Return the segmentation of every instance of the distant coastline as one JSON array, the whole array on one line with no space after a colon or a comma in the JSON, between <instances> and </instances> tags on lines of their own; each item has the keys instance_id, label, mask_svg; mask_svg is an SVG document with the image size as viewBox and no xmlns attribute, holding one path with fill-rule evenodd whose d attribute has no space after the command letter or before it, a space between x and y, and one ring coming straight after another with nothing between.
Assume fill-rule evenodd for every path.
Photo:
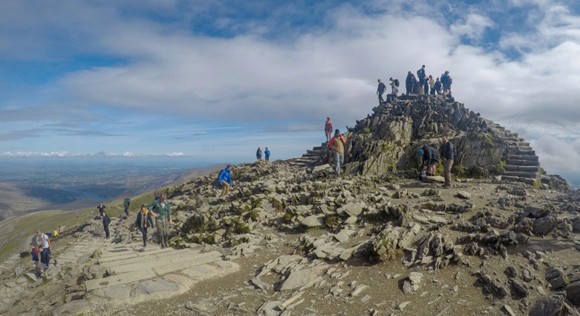
<instances>
[{"instance_id":1,"label":"distant coastline","mask_svg":"<svg viewBox=\"0 0 580 316\"><path fill-rule=\"evenodd\" d=\"M101 157L0 157L0 163L11 168L1 168L0 173L0 220L12 216L40 210L70 210L89 207L101 202L107 202L124 195L132 196L180 181L188 176L207 173L216 168L206 163L197 162L190 157Z\"/></svg>"}]
</instances>

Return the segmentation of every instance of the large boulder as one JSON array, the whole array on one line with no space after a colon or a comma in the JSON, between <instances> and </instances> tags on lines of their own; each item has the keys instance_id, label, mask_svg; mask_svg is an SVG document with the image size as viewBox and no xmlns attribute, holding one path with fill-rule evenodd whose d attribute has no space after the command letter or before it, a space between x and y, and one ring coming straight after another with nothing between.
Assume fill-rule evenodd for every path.
<instances>
[{"instance_id":1,"label":"large boulder","mask_svg":"<svg viewBox=\"0 0 580 316\"><path fill-rule=\"evenodd\" d=\"M547 216L540 218L536 219L533 224L533 231L534 235L540 236L544 236L546 235L556 228L558 222L555 216L549 215L551 216Z\"/></svg>"}]
</instances>

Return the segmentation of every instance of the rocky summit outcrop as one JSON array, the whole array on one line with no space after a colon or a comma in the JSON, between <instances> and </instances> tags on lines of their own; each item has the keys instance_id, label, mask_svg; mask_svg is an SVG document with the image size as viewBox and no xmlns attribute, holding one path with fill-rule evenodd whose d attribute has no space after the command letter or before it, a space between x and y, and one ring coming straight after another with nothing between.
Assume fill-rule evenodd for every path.
<instances>
[{"instance_id":1,"label":"rocky summit outcrop","mask_svg":"<svg viewBox=\"0 0 580 316\"><path fill-rule=\"evenodd\" d=\"M347 172L353 174L384 174L399 170L415 170L418 164L417 149L424 144L429 144L439 149L441 135L445 133L458 149L459 157L455 160L454 173L470 177L486 178L490 176L500 176L503 181L520 181L530 184L543 184L548 187L565 190L570 189L565 181L559 176L548 176L541 170L539 159L535 152L525 140L518 135L468 109L461 103L438 96L426 95L404 95L396 100L373 108L373 114L357 122L345 135L348 139L345 157L345 167ZM332 159L328 151L324 151L324 144L309 150L301 158L293 160L293 163L312 166L326 163Z\"/></svg>"}]
</instances>

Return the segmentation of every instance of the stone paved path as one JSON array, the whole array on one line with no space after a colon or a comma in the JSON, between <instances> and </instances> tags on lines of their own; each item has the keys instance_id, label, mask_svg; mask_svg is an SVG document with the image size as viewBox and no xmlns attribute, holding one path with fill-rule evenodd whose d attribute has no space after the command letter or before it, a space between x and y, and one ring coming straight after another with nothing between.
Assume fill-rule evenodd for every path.
<instances>
[{"instance_id":1,"label":"stone paved path","mask_svg":"<svg viewBox=\"0 0 580 316\"><path fill-rule=\"evenodd\" d=\"M239 270L239 266L231 261L225 261L220 253L216 251L203 252L202 247L178 250L171 248L161 248L156 245L151 245L144 249L136 244L119 245L111 244L103 248L95 268L111 275L104 277L85 281L88 300L95 303L101 301L126 303L129 299L131 303L135 303L153 298L161 298L183 293L188 290L196 283L202 280L222 276Z\"/></svg>"}]
</instances>

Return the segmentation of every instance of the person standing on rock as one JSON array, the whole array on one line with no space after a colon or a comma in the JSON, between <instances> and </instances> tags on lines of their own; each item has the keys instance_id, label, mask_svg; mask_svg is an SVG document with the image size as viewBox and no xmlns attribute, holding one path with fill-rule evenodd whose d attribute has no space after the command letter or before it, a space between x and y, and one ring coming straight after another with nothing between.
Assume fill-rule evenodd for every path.
<instances>
[{"instance_id":1,"label":"person standing on rock","mask_svg":"<svg viewBox=\"0 0 580 316\"><path fill-rule=\"evenodd\" d=\"M405 81L406 85L406 94L408 95L412 93L414 93L414 87L416 80L415 76L413 75L411 71L409 71Z\"/></svg>"},{"instance_id":2,"label":"person standing on rock","mask_svg":"<svg viewBox=\"0 0 580 316\"><path fill-rule=\"evenodd\" d=\"M99 212L100 217L102 218L105 211L106 206L102 203L99 203L97 207L97 208Z\"/></svg>"},{"instance_id":3,"label":"person standing on rock","mask_svg":"<svg viewBox=\"0 0 580 316\"><path fill-rule=\"evenodd\" d=\"M262 160L262 151L260 147L259 146L256 152L256 158L258 161Z\"/></svg>"},{"instance_id":4,"label":"person standing on rock","mask_svg":"<svg viewBox=\"0 0 580 316\"><path fill-rule=\"evenodd\" d=\"M153 226L153 222L152 219L151 214L147 208L147 205L143 204L141 207L140 211L137 215L136 221L135 222L135 226L141 231L142 235L143 243L143 247L146 247L147 241L147 230L148 228Z\"/></svg>"},{"instance_id":5,"label":"person standing on rock","mask_svg":"<svg viewBox=\"0 0 580 316\"><path fill-rule=\"evenodd\" d=\"M418 70L417 71L417 77L419 80L419 84L421 88L422 88L425 82L426 74L425 69L425 65L421 65L423 66Z\"/></svg>"},{"instance_id":6,"label":"person standing on rock","mask_svg":"<svg viewBox=\"0 0 580 316\"><path fill-rule=\"evenodd\" d=\"M109 226L109 225L111 221L110 217L107 215L105 211L103 211L102 216L102 221L105 233L105 238L109 239L108 238L110 237Z\"/></svg>"},{"instance_id":7,"label":"person standing on rock","mask_svg":"<svg viewBox=\"0 0 580 316\"><path fill-rule=\"evenodd\" d=\"M223 170L221 170L218 176L218 182L222 189L221 192L220 196L224 196L228 194L231 187L233 187L233 183L231 175L232 169L231 165L227 165Z\"/></svg>"},{"instance_id":8,"label":"person standing on rock","mask_svg":"<svg viewBox=\"0 0 580 316\"><path fill-rule=\"evenodd\" d=\"M448 139L448 137L445 133L442 137L441 155L443 158L445 183L443 187L447 188L451 188L451 171L457 152L455 147Z\"/></svg>"},{"instance_id":9,"label":"person standing on rock","mask_svg":"<svg viewBox=\"0 0 580 316\"><path fill-rule=\"evenodd\" d=\"M383 95L386 89L386 85L379 79L378 80L377 95L378 95L379 105L382 105L384 102Z\"/></svg>"},{"instance_id":10,"label":"person standing on rock","mask_svg":"<svg viewBox=\"0 0 580 316\"><path fill-rule=\"evenodd\" d=\"M442 85L440 79L438 78L436 78L436 80L434 84L434 90L432 94L440 95L441 93L441 89Z\"/></svg>"},{"instance_id":11,"label":"person standing on rock","mask_svg":"<svg viewBox=\"0 0 580 316\"><path fill-rule=\"evenodd\" d=\"M335 132L334 137L329 141L328 146L334 153L334 161L335 165L334 168L337 175L340 175L341 168L344 162L344 152L346 141L345 136L341 135L339 129L336 129Z\"/></svg>"},{"instance_id":12,"label":"person standing on rock","mask_svg":"<svg viewBox=\"0 0 580 316\"><path fill-rule=\"evenodd\" d=\"M430 95L435 95L434 84L435 86L435 81L432 76L433 75L429 75L428 79L429 87L429 91Z\"/></svg>"},{"instance_id":13,"label":"person standing on rock","mask_svg":"<svg viewBox=\"0 0 580 316\"><path fill-rule=\"evenodd\" d=\"M392 90L391 94L387 95L387 102L389 102L393 101L397 98L398 94L398 87L399 83L398 79L394 79L393 81L392 76L390 79L389 77L390 83L390 85Z\"/></svg>"},{"instance_id":14,"label":"person standing on rock","mask_svg":"<svg viewBox=\"0 0 580 316\"><path fill-rule=\"evenodd\" d=\"M173 224L172 220L171 207L170 203L166 200L167 196L166 193L162 193L159 200L153 202L146 207L149 209L155 208L151 215L156 218L157 233L158 241L162 248L168 247L169 226Z\"/></svg>"},{"instance_id":15,"label":"person standing on rock","mask_svg":"<svg viewBox=\"0 0 580 316\"><path fill-rule=\"evenodd\" d=\"M50 260L50 251L48 248L44 248L42 245L38 248L40 263L39 272L40 274L44 273L48 269Z\"/></svg>"},{"instance_id":16,"label":"person standing on rock","mask_svg":"<svg viewBox=\"0 0 580 316\"><path fill-rule=\"evenodd\" d=\"M451 93L451 89L452 79L450 75L449 76L449 71L445 71L445 73L441 75L441 83L443 87L443 95L446 95Z\"/></svg>"},{"instance_id":17,"label":"person standing on rock","mask_svg":"<svg viewBox=\"0 0 580 316\"><path fill-rule=\"evenodd\" d=\"M330 117L327 117L325 125L325 133L327 141L327 142L331 139L332 135L333 126Z\"/></svg>"},{"instance_id":18,"label":"person standing on rock","mask_svg":"<svg viewBox=\"0 0 580 316\"><path fill-rule=\"evenodd\" d=\"M124 211L127 217L129 217L129 209L131 201L129 197L124 196Z\"/></svg>"},{"instance_id":19,"label":"person standing on rock","mask_svg":"<svg viewBox=\"0 0 580 316\"><path fill-rule=\"evenodd\" d=\"M269 149L267 148L269 147L266 147L264 153L265 157L265 161L269 161L270 157L270 153L271 153Z\"/></svg>"}]
</instances>

